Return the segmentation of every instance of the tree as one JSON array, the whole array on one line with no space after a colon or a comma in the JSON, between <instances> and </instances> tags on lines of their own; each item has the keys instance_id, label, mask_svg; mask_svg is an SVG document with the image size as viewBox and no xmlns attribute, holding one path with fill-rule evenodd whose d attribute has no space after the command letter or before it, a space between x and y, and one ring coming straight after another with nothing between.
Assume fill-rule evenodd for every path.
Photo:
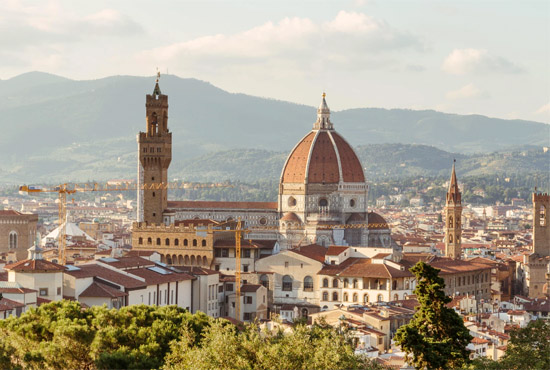
<instances>
[{"instance_id":1,"label":"tree","mask_svg":"<svg viewBox=\"0 0 550 370\"><path fill-rule=\"evenodd\" d=\"M511 369L550 369L550 323L540 319L531 322L524 328L513 330L510 334L510 338L505 355L499 362L502 364L502 368Z\"/></svg>"},{"instance_id":2,"label":"tree","mask_svg":"<svg viewBox=\"0 0 550 370\"><path fill-rule=\"evenodd\" d=\"M394 338L410 358L409 362L418 369L445 369L462 366L463 363L468 361L469 353L466 347L472 339L461 318L456 312L445 305L452 299L444 294L444 280L438 276L440 270L432 267L423 262L419 262L409 270L416 276L418 282L414 293L419 301L419 305L410 323L399 328Z\"/></svg>"}]
</instances>

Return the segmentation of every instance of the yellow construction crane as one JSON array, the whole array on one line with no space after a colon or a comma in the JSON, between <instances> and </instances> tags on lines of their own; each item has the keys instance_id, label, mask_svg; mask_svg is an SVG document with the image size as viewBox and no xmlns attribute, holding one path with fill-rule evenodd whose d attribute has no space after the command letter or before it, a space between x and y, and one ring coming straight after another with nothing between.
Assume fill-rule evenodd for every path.
<instances>
[{"instance_id":1,"label":"yellow construction crane","mask_svg":"<svg viewBox=\"0 0 550 370\"><path fill-rule=\"evenodd\" d=\"M211 228L205 230L201 229L197 230L199 232L228 233L235 233L235 282L236 288L235 311L235 319L240 320L240 310L241 306L240 302L241 292L241 245L242 235L248 233L256 231L271 230L275 230L279 228L275 226L271 227L268 226L243 228L241 219L239 217L236 224L235 229L231 230L209 229Z\"/></svg>"},{"instance_id":2,"label":"yellow construction crane","mask_svg":"<svg viewBox=\"0 0 550 370\"><path fill-rule=\"evenodd\" d=\"M232 187L232 185L223 183L215 184L191 183L187 182L177 183L158 183L146 184L139 186L133 182L118 182L115 184L85 183L81 184L75 183L66 183L52 187L48 187L25 185L19 187L19 194L52 193L59 193L59 203L58 208L60 229L58 235L58 244L59 260L63 266L66 264L66 223L67 219L66 208L67 194L73 194L79 192L98 192L121 191L153 190L166 189L182 189L197 188L220 187Z\"/></svg>"}]
</instances>

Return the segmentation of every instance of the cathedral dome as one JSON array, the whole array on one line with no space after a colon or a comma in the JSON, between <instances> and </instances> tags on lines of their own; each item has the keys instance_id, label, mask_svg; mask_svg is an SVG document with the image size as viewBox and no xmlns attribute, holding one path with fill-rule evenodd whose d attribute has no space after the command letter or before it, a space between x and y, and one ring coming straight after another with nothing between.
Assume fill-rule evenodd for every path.
<instances>
[{"instance_id":1,"label":"cathedral dome","mask_svg":"<svg viewBox=\"0 0 550 370\"><path fill-rule=\"evenodd\" d=\"M343 137L334 131L330 118L330 112L323 93L323 100L317 111L318 115L312 131L305 136L292 150L283 168L281 183L307 183L338 184L339 182L364 183L365 179L362 166L357 156L352 148Z\"/></svg>"},{"instance_id":2,"label":"cathedral dome","mask_svg":"<svg viewBox=\"0 0 550 370\"><path fill-rule=\"evenodd\" d=\"M368 215L368 228L369 230L376 229L389 229L389 227L386 221L382 216L377 213L373 212L369 212Z\"/></svg>"}]
</instances>

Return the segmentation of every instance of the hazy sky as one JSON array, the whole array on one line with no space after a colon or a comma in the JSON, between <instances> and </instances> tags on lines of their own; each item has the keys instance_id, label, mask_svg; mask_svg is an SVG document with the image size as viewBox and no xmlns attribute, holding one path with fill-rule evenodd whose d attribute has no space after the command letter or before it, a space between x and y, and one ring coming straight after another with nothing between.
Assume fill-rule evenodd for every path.
<instances>
[{"instance_id":1,"label":"hazy sky","mask_svg":"<svg viewBox=\"0 0 550 370\"><path fill-rule=\"evenodd\" d=\"M5 79L33 70L44 71L76 79L91 79L114 75L154 75L157 66L163 72L204 80L226 90L317 106L323 89L327 92L327 100L332 110L360 107L431 109L463 114L474 113L503 118L520 118L550 123L550 0L482 1L412 1L373 0L337 1L285 1L281 0L217 1L120 0L114 1L39 0L31 1L0 0L0 78Z\"/></svg>"}]
</instances>

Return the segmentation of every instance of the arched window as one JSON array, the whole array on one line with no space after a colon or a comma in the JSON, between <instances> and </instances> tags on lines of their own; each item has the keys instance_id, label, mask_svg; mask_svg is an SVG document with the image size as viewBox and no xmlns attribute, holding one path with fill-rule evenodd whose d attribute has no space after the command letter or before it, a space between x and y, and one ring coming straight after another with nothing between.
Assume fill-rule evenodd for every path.
<instances>
[{"instance_id":1,"label":"arched window","mask_svg":"<svg viewBox=\"0 0 550 370\"><path fill-rule=\"evenodd\" d=\"M322 207L327 207L328 205L328 200L325 198L321 198L319 201L319 206Z\"/></svg>"},{"instance_id":2,"label":"arched window","mask_svg":"<svg viewBox=\"0 0 550 370\"><path fill-rule=\"evenodd\" d=\"M9 249L16 249L18 244L18 237L16 231L11 231L9 235Z\"/></svg>"},{"instance_id":3,"label":"arched window","mask_svg":"<svg viewBox=\"0 0 550 370\"><path fill-rule=\"evenodd\" d=\"M349 286L349 282L347 278L345 280L344 278L343 285L344 283L344 288L348 288Z\"/></svg>"},{"instance_id":4,"label":"arched window","mask_svg":"<svg viewBox=\"0 0 550 370\"><path fill-rule=\"evenodd\" d=\"M176 238L174 241L174 245L177 246L179 246L179 239Z\"/></svg>"},{"instance_id":5,"label":"arched window","mask_svg":"<svg viewBox=\"0 0 550 370\"><path fill-rule=\"evenodd\" d=\"M453 243L453 235L451 234L449 234L449 243Z\"/></svg>"},{"instance_id":6,"label":"arched window","mask_svg":"<svg viewBox=\"0 0 550 370\"><path fill-rule=\"evenodd\" d=\"M150 236L147 240L147 244L150 245L152 244L152 239Z\"/></svg>"},{"instance_id":7,"label":"arched window","mask_svg":"<svg viewBox=\"0 0 550 370\"><path fill-rule=\"evenodd\" d=\"M451 216L453 215L449 216L448 223L448 227L451 228L453 227L453 216Z\"/></svg>"},{"instance_id":8,"label":"arched window","mask_svg":"<svg viewBox=\"0 0 550 370\"><path fill-rule=\"evenodd\" d=\"M289 275L285 275L282 280L283 285L282 288L283 291L292 291L292 287L293 279Z\"/></svg>"},{"instance_id":9,"label":"arched window","mask_svg":"<svg viewBox=\"0 0 550 370\"><path fill-rule=\"evenodd\" d=\"M168 246L170 245L170 241L169 238L166 238L165 241L165 245Z\"/></svg>"},{"instance_id":10,"label":"arched window","mask_svg":"<svg viewBox=\"0 0 550 370\"><path fill-rule=\"evenodd\" d=\"M201 242L202 247L206 247L207 243L205 239L204 238Z\"/></svg>"},{"instance_id":11,"label":"arched window","mask_svg":"<svg viewBox=\"0 0 550 370\"><path fill-rule=\"evenodd\" d=\"M161 239L159 238L156 239L156 244L159 245L161 245Z\"/></svg>"},{"instance_id":12,"label":"arched window","mask_svg":"<svg viewBox=\"0 0 550 370\"><path fill-rule=\"evenodd\" d=\"M394 297L394 301L400 300L399 299L398 294L395 294Z\"/></svg>"},{"instance_id":13,"label":"arched window","mask_svg":"<svg viewBox=\"0 0 550 370\"><path fill-rule=\"evenodd\" d=\"M334 301L338 301L338 294L337 292L333 292L332 296L332 300Z\"/></svg>"},{"instance_id":14,"label":"arched window","mask_svg":"<svg viewBox=\"0 0 550 370\"><path fill-rule=\"evenodd\" d=\"M366 304L369 302L369 296L368 294L364 294L363 299L363 303Z\"/></svg>"},{"instance_id":15,"label":"arched window","mask_svg":"<svg viewBox=\"0 0 550 370\"><path fill-rule=\"evenodd\" d=\"M541 205L540 208L539 217L540 215L540 226L545 226L546 224L546 207L543 205Z\"/></svg>"},{"instance_id":16,"label":"arched window","mask_svg":"<svg viewBox=\"0 0 550 370\"><path fill-rule=\"evenodd\" d=\"M325 287L325 288L329 287L329 280L326 278L324 278L323 281L323 287Z\"/></svg>"},{"instance_id":17,"label":"arched window","mask_svg":"<svg viewBox=\"0 0 550 370\"><path fill-rule=\"evenodd\" d=\"M196 248L197 244L197 240L195 239L193 239L193 246L195 246Z\"/></svg>"},{"instance_id":18,"label":"arched window","mask_svg":"<svg viewBox=\"0 0 550 370\"><path fill-rule=\"evenodd\" d=\"M322 300L324 301L328 301L329 293L326 291L325 290L322 294Z\"/></svg>"},{"instance_id":19,"label":"arched window","mask_svg":"<svg viewBox=\"0 0 550 370\"><path fill-rule=\"evenodd\" d=\"M333 280L332 284L333 288L338 288L338 279L333 279Z\"/></svg>"},{"instance_id":20,"label":"arched window","mask_svg":"<svg viewBox=\"0 0 550 370\"><path fill-rule=\"evenodd\" d=\"M353 287L354 289L358 289L358 281L359 280L355 279L353 281Z\"/></svg>"},{"instance_id":21,"label":"arched window","mask_svg":"<svg viewBox=\"0 0 550 370\"><path fill-rule=\"evenodd\" d=\"M409 280L406 280L405 283L405 289L408 290L410 285L409 284Z\"/></svg>"},{"instance_id":22,"label":"arched window","mask_svg":"<svg viewBox=\"0 0 550 370\"><path fill-rule=\"evenodd\" d=\"M383 300L383 295L381 294L379 294L377 298L378 303L379 302L382 302Z\"/></svg>"},{"instance_id":23,"label":"arched window","mask_svg":"<svg viewBox=\"0 0 550 370\"><path fill-rule=\"evenodd\" d=\"M309 309L303 308L301 311L301 317L307 318L309 313L308 310Z\"/></svg>"},{"instance_id":24,"label":"arched window","mask_svg":"<svg viewBox=\"0 0 550 370\"><path fill-rule=\"evenodd\" d=\"M188 240L186 239L184 239L183 244L184 246L188 246Z\"/></svg>"},{"instance_id":25,"label":"arched window","mask_svg":"<svg viewBox=\"0 0 550 370\"><path fill-rule=\"evenodd\" d=\"M348 294L347 292L343 294L343 301L346 302L349 300Z\"/></svg>"},{"instance_id":26,"label":"arched window","mask_svg":"<svg viewBox=\"0 0 550 370\"><path fill-rule=\"evenodd\" d=\"M166 255L166 263L168 264L172 264L172 259L170 255Z\"/></svg>"},{"instance_id":27,"label":"arched window","mask_svg":"<svg viewBox=\"0 0 550 370\"><path fill-rule=\"evenodd\" d=\"M306 276L304 279L304 285L303 287L304 291L311 292L313 291L313 278L310 276Z\"/></svg>"},{"instance_id":28,"label":"arched window","mask_svg":"<svg viewBox=\"0 0 550 370\"><path fill-rule=\"evenodd\" d=\"M353 295L353 302L358 302L358 295L359 294L355 293Z\"/></svg>"},{"instance_id":29,"label":"arched window","mask_svg":"<svg viewBox=\"0 0 550 370\"><path fill-rule=\"evenodd\" d=\"M407 299L406 298L408 294L406 293L403 294L403 299Z\"/></svg>"},{"instance_id":30,"label":"arched window","mask_svg":"<svg viewBox=\"0 0 550 370\"><path fill-rule=\"evenodd\" d=\"M262 285L267 289L269 289L269 279L267 275L264 274L260 276L260 281L261 285Z\"/></svg>"},{"instance_id":31,"label":"arched window","mask_svg":"<svg viewBox=\"0 0 550 370\"><path fill-rule=\"evenodd\" d=\"M139 237L138 242L139 245L142 245L143 243L143 238L141 237Z\"/></svg>"}]
</instances>

